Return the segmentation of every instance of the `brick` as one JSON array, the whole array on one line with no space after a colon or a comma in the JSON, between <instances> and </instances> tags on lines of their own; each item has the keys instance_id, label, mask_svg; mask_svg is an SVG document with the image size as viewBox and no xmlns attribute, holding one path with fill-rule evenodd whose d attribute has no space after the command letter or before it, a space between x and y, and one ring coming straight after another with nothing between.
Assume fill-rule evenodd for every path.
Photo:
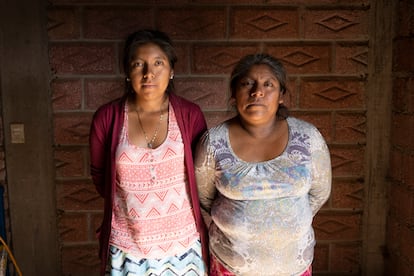
<instances>
[{"instance_id":1,"label":"brick","mask_svg":"<svg viewBox=\"0 0 414 276\"><path fill-rule=\"evenodd\" d=\"M221 74L230 75L233 68L241 58L248 54L251 54L259 51L259 46L250 44L240 45L233 45L235 44L218 46L204 45L198 44L193 47L193 55L192 66L191 70L193 74Z\"/></svg>"},{"instance_id":2,"label":"brick","mask_svg":"<svg viewBox=\"0 0 414 276\"><path fill-rule=\"evenodd\" d=\"M340 109L361 109L365 108L365 83L361 81L343 80L304 80L301 86L300 105L299 103L300 108L327 109L331 110Z\"/></svg>"},{"instance_id":3,"label":"brick","mask_svg":"<svg viewBox=\"0 0 414 276\"><path fill-rule=\"evenodd\" d=\"M52 97L52 107L54 112L58 111L73 110L80 110L82 106L82 84L80 79L56 79L51 83Z\"/></svg>"},{"instance_id":4,"label":"brick","mask_svg":"<svg viewBox=\"0 0 414 276\"><path fill-rule=\"evenodd\" d=\"M67 39L80 39L80 16L78 10L74 7L60 7L58 8L54 7L48 9L47 13L48 17L47 28L48 36L50 40Z\"/></svg>"},{"instance_id":5,"label":"brick","mask_svg":"<svg viewBox=\"0 0 414 276\"><path fill-rule=\"evenodd\" d=\"M332 146L331 144L330 148L332 169L333 176L342 177L361 177L364 175L365 159L365 147L348 147Z\"/></svg>"},{"instance_id":6,"label":"brick","mask_svg":"<svg viewBox=\"0 0 414 276\"><path fill-rule=\"evenodd\" d=\"M189 74L190 72L190 60L189 56L190 50L190 46L189 44L181 43L176 43L173 41L174 46L177 56L177 61L175 65L174 72L177 77L181 74Z\"/></svg>"},{"instance_id":7,"label":"brick","mask_svg":"<svg viewBox=\"0 0 414 276\"><path fill-rule=\"evenodd\" d=\"M266 0L266 4L283 4L296 5L301 4L305 6L309 6L311 7L315 5L326 4L333 4L344 3L346 2L338 2L338 0ZM359 6L369 6L370 2L369 0L349 0L345 3L349 5L353 4L357 4Z\"/></svg>"},{"instance_id":8,"label":"brick","mask_svg":"<svg viewBox=\"0 0 414 276\"><path fill-rule=\"evenodd\" d=\"M54 135L56 144L77 145L84 145L88 144L88 140L92 115L85 113L76 114L70 113L60 114L55 115L54 122Z\"/></svg>"},{"instance_id":9,"label":"brick","mask_svg":"<svg viewBox=\"0 0 414 276\"><path fill-rule=\"evenodd\" d=\"M228 5L235 4L235 1L233 0L192 0L192 2L202 4L213 4ZM262 4L263 2L263 0L237 0L236 3L236 5L245 4L249 4L252 6L256 4Z\"/></svg>"},{"instance_id":10,"label":"brick","mask_svg":"<svg viewBox=\"0 0 414 276\"><path fill-rule=\"evenodd\" d=\"M414 191L414 154L412 153L407 153L403 155L402 168L402 181L406 186L408 190L413 191Z\"/></svg>"},{"instance_id":11,"label":"brick","mask_svg":"<svg viewBox=\"0 0 414 276\"><path fill-rule=\"evenodd\" d=\"M105 74L116 73L115 60L115 50L113 46L114 45L102 43L97 44L87 43L78 44L68 43L61 43L57 44L51 44L49 48L49 57L52 70L58 75L63 74Z\"/></svg>"},{"instance_id":12,"label":"brick","mask_svg":"<svg viewBox=\"0 0 414 276\"><path fill-rule=\"evenodd\" d=\"M277 7L272 8L272 7L249 6L247 7L243 7L231 9L230 20L231 18L230 29L230 38L233 39L276 39L294 39L299 37L299 17L297 9L289 9Z\"/></svg>"},{"instance_id":13,"label":"brick","mask_svg":"<svg viewBox=\"0 0 414 276\"><path fill-rule=\"evenodd\" d=\"M352 243L340 244L336 243L332 245L332 249L330 261L331 261L331 271L337 272L344 272L349 273L355 275L359 275L361 267L361 262L362 258L361 257L362 245L359 243Z\"/></svg>"},{"instance_id":14,"label":"brick","mask_svg":"<svg viewBox=\"0 0 414 276\"><path fill-rule=\"evenodd\" d=\"M88 174L87 171L85 157L87 154L84 149L80 148L60 147L55 149L54 156L55 160L56 176L57 178L80 177L84 177Z\"/></svg>"},{"instance_id":15,"label":"brick","mask_svg":"<svg viewBox=\"0 0 414 276\"><path fill-rule=\"evenodd\" d=\"M414 150L414 114L401 114L395 113L392 114L391 129L392 127L391 134L391 140L393 145L401 147L407 150Z\"/></svg>"},{"instance_id":16,"label":"brick","mask_svg":"<svg viewBox=\"0 0 414 276\"><path fill-rule=\"evenodd\" d=\"M291 112L292 117L296 117L312 124L318 129L325 140L328 143L332 141L332 117L331 113L327 112L302 112L299 111L295 112Z\"/></svg>"},{"instance_id":17,"label":"brick","mask_svg":"<svg viewBox=\"0 0 414 276\"><path fill-rule=\"evenodd\" d=\"M338 44L335 48L335 57L334 61L335 63L333 71L338 74L355 75L362 76L366 76L368 72L368 45L348 44Z\"/></svg>"},{"instance_id":18,"label":"brick","mask_svg":"<svg viewBox=\"0 0 414 276\"><path fill-rule=\"evenodd\" d=\"M407 260L410 264L414 264L414 230L407 227L402 227L401 232L401 240L402 240L400 248L402 257Z\"/></svg>"},{"instance_id":19,"label":"brick","mask_svg":"<svg viewBox=\"0 0 414 276\"><path fill-rule=\"evenodd\" d=\"M56 185L57 204L57 208L68 211L82 210L97 211L103 211L103 199L97 192L94 185L90 179L81 179L79 180L65 180L59 181Z\"/></svg>"},{"instance_id":20,"label":"brick","mask_svg":"<svg viewBox=\"0 0 414 276\"><path fill-rule=\"evenodd\" d=\"M329 259L330 253L329 244L322 244L317 241L316 245L314 249L314 259L312 265L312 269L314 273L320 272L324 272L328 271L329 267Z\"/></svg>"},{"instance_id":21,"label":"brick","mask_svg":"<svg viewBox=\"0 0 414 276\"><path fill-rule=\"evenodd\" d=\"M399 1L397 2L398 12L397 11L398 16L396 19L396 25L395 29L397 33L398 36L403 36L407 37L411 36L411 38L414 31L414 20L413 16L414 12L414 6L412 1L410 0L407 0L403 1Z\"/></svg>"},{"instance_id":22,"label":"brick","mask_svg":"<svg viewBox=\"0 0 414 276\"><path fill-rule=\"evenodd\" d=\"M332 204L332 208L344 210L362 210L364 207L364 200L365 196L364 191L364 184L362 180L356 179L341 179L335 178L333 181L331 193Z\"/></svg>"},{"instance_id":23,"label":"brick","mask_svg":"<svg viewBox=\"0 0 414 276\"><path fill-rule=\"evenodd\" d=\"M302 74L328 74L331 70L331 65L330 65L332 57L330 44L315 44L317 45L310 44L284 45L275 45L268 43L265 48L265 51L277 58L283 63L288 75Z\"/></svg>"},{"instance_id":24,"label":"brick","mask_svg":"<svg viewBox=\"0 0 414 276\"><path fill-rule=\"evenodd\" d=\"M391 254L395 254L396 250L398 252L401 245L401 229L402 227L399 221L393 216L388 216L387 218L386 233L386 240L387 248L390 253ZM397 199L389 199L392 200L399 200Z\"/></svg>"},{"instance_id":25,"label":"brick","mask_svg":"<svg viewBox=\"0 0 414 276\"><path fill-rule=\"evenodd\" d=\"M122 96L125 92L124 78L120 79L89 79L85 80L85 109L90 110L95 110L103 104Z\"/></svg>"},{"instance_id":26,"label":"brick","mask_svg":"<svg viewBox=\"0 0 414 276\"><path fill-rule=\"evenodd\" d=\"M348 10L343 9L341 10L318 10L308 9L303 15L303 22L304 38L309 39L336 39L368 40L369 13L369 9L359 10L356 8Z\"/></svg>"},{"instance_id":27,"label":"brick","mask_svg":"<svg viewBox=\"0 0 414 276\"><path fill-rule=\"evenodd\" d=\"M284 100L283 104L289 109L295 109L297 108L298 96L299 92L298 89L297 80L295 79L288 78L288 80L286 86L287 91L283 96L283 100Z\"/></svg>"},{"instance_id":28,"label":"brick","mask_svg":"<svg viewBox=\"0 0 414 276\"><path fill-rule=\"evenodd\" d=\"M414 224L414 192L408 190L405 186L401 185L393 184L390 190L391 194L390 199L391 197L390 204L392 206L389 210L391 215L395 216L395 218L403 224Z\"/></svg>"},{"instance_id":29,"label":"brick","mask_svg":"<svg viewBox=\"0 0 414 276\"><path fill-rule=\"evenodd\" d=\"M390 151L390 160L389 164L388 176L394 180L399 182L402 181L403 173L403 154L400 149L392 148Z\"/></svg>"},{"instance_id":30,"label":"brick","mask_svg":"<svg viewBox=\"0 0 414 276\"><path fill-rule=\"evenodd\" d=\"M74 242L83 242L87 241L87 230L88 224L87 217L85 213L72 213L64 212L61 216L58 221L59 236L63 244Z\"/></svg>"},{"instance_id":31,"label":"brick","mask_svg":"<svg viewBox=\"0 0 414 276\"><path fill-rule=\"evenodd\" d=\"M315 230L316 239L326 241L330 240L351 241L360 240L362 236L362 214L358 213L338 213L332 214L322 213L318 213L314 219L313 226Z\"/></svg>"},{"instance_id":32,"label":"brick","mask_svg":"<svg viewBox=\"0 0 414 276\"><path fill-rule=\"evenodd\" d=\"M99 273L100 261L98 255L98 244L85 244L87 245L67 246L63 246L61 250L62 254L62 270L65 276L75 275L79 276L83 276L98 275Z\"/></svg>"},{"instance_id":33,"label":"brick","mask_svg":"<svg viewBox=\"0 0 414 276\"><path fill-rule=\"evenodd\" d=\"M102 212L96 213L91 214L91 221L90 238L91 240L95 240L98 241L98 234L97 232L101 225L103 220L103 210Z\"/></svg>"},{"instance_id":34,"label":"brick","mask_svg":"<svg viewBox=\"0 0 414 276\"><path fill-rule=\"evenodd\" d=\"M207 122L208 128L210 128L217 125L218 124L225 121L226 120L235 116L237 114L233 111L226 111L228 112L219 111L215 112L209 111L208 112L204 112L204 116L205 116Z\"/></svg>"},{"instance_id":35,"label":"brick","mask_svg":"<svg viewBox=\"0 0 414 276\"><path fill-rule=\"evenodd\" d=\"M408 113L414 113L414 77L407 77L405 78L395 78L393 84L393 94L392 92L393 100L393 109L395 112Z\"/></svg>"},{"instance_id":36,"label":"brick","mask_svg":"<svg viewBox=\"0 0 414 276\"><path fill-rule=\"evenodd\" d=\"M414 70L414 56L412 53L412 49L414 49L414 39L412 38L402 38L400 39L396 39L393 45L393 71L396 72L413 72Z\"/></svg>"},{"instance_id":37,"label":"brick","mask_svg":"<svg viewBox=\"0 0 414 276\"><path fill-rule=\"evenodd\" d=\"M200 40L221 39L225 38L226 32L226 9L220 7L216 8L203 6L204 7L195 7L189 8L185 6L177 7L160 8L156 15L157 27L161 29L167 33L175 40L187 39L188 40Z\"/></svg>"},{"instance_id":38,"label":"brick","mask_svg":"<svg viewBox=\"0 0 414 276\"><path fill-rule=\"evenodd\" d=\"M221 78L197 78L193 79L177 79L175 83L176 90L178 94L194 102L203 107L203 110L207 111L210 110L221 110L226 111L228 106L229 93L226 80Z\"/></svg>"},{"instance_id":39,"label":"brick","mask_svg":"<svg viewBox=\"0 0 414 276\"><path fill-rule=\"evenodd\" d=\"M117 5L118 6L94 6L85 8L83 15L84 29L84 34L85 38L96 39L120 39L124 40L126 36L135 31L144 28L154 28L154 10L149 6L125 6L125 7Z\"/></svg>"},{"instance_id":40,"label":"brick","mask_svg":"<svg viewBox=\"0 0 414 276\"><path fill-rule=\"evenodd\" d=\"M366 121L367 121L365 114L361 113L345 113L339 112L336 113L334 126L335 132L334 141L340 143L351 143L360 144L365 143L366 139L367 129Z\"/></svg>"}]
</instances>

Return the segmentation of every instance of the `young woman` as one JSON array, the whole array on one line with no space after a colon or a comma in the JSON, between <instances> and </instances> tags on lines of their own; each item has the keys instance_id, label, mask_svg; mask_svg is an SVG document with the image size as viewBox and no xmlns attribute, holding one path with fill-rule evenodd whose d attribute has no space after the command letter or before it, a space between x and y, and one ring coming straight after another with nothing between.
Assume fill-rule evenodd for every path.
<instances>
[{"instance_id":1,"label":"young woman","mask_svg":"<svg viewBox=\"0 0 414 276\"><path fill-rule=\"evenodd\" d=\"M104 105L97 110L93 118L90 134L90 146L91 174L97 190L104 199L104 216L102 224L98 232L100 241L101 275L206 275L206 261L208 257L204 223L201 216L195 179L192 152L200 135L206 130L206 123L201 109L196 105L174 94L173 84L176 55L170 39L165 33L153 30L142 30L132 34L126 39L123 60L126 77L126 92L124 96Z\"/></svg>"}]
</instances>

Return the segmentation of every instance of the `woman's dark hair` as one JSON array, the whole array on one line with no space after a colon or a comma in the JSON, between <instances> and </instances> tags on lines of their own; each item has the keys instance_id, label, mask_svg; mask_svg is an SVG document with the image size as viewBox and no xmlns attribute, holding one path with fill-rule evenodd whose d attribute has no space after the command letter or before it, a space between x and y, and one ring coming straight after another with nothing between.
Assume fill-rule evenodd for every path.
<instances>
[{"instance_id":1,"label":"woman's dark hair","mask_svg":"<svg viewBox=\"0 0 414 276\"><path fill-rule=\"evenodd\" d=\"M287 75L285 69L283 65L279 60L268 54L264 53L257 53L243 57L236 65L233 70L231 74L230 83L231 97L234 98L240 81L242 79L247 75L251 68L255 65L267 65L270 69L279 82L280 86L281 93L284 95L287 91ZM277 112L277 116L284 118L288 118L289 114L287 107L283 104L279 104L279 107Z\"/></svg>"},{"instance_id":2,"label":"woman's dark hair","mask_svg":"<svg viewBox=\"0 0 414 276\"><path fill-rule=\"evenodd\" d=\"M150 43L157 45L166 55L168 59L171 69L174 69L175 64L177 61L177 57L172 41L168 35L162 31L149 29L143 29L130 34L125 41L123 56L123 66L124 72L128 78L131 70L130 64L134 57L137 48ZM130 82L126 80L126 93L130 93L132 91L132 87ZM173 81L174 80L170 79L167 89L167 91L173 90Z\"/></svg>"}]
</instances>

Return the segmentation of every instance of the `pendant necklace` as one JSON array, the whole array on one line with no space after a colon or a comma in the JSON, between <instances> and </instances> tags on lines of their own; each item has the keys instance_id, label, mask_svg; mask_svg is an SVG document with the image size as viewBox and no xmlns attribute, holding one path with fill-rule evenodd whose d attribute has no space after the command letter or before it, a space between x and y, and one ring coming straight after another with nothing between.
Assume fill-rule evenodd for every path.
<instances>
[{"instance_id":1,"label":"pendant necklace","mask_svg":"<svg viewBox=\"0 0 414 276\"><path fill-rule=\"evenodd\" d=\"M140 128L142 129L147 145L148 148L153 149L155 138L156 140L163 118L162 106L161 105L160 112L160 116L158 124L156 129L151 140L149 140L147 134L144 129L141 120L139 112L136 108L136 110L138 117Z\"/></svg>"}]
</instances>

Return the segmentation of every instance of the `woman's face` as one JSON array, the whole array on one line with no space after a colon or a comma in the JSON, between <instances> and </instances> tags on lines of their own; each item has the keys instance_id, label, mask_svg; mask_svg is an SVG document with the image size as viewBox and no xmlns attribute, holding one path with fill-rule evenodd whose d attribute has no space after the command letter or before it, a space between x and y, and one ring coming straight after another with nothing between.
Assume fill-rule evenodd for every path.
<instances>
[{"instance_id":1,"label":"woman's face","mask_svg":"<svg viewBox=\"0 0 414 276\"><path fill-rule=\"evenodd\" d=\"M279 81L267 65L253 65L245 77L239 80L236 90L235 97L235 102L237 110L242 119L250 124L256 125L270 122L270 121L275 119L279 104L283 103L283 100Z\"/></svg>"},{"instance_id":2,"label":"woman's face","mask_svg":"<svg viewBox=\"0 0 414 276\"><path fill-rule=\"evenodd\" d=\"M161 48L157 44L148 43L137 48L133 57L130 63L130 72L129 77L131 80L131 84L133 89L138 96L138 97L148 99L148 100L163 97L168 86L171 77L173 73L168 58Z\"/></svg>"}]
</instances>

